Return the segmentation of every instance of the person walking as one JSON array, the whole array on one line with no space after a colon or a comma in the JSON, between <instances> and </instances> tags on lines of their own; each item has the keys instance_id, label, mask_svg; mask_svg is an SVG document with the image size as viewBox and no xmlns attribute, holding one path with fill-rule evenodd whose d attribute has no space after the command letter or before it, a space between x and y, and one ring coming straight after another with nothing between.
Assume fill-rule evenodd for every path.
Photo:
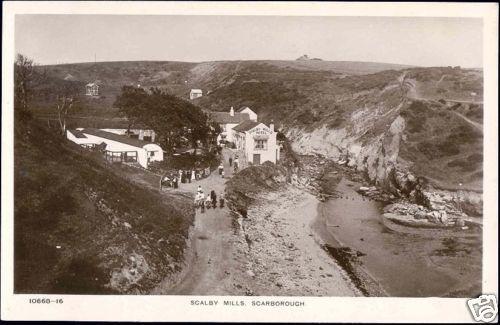
<instances>
[{"instance_id":1,"label":"person walking","mask_svg":"<svg viewBox=\"0 0 500 325\"><path fill-rule=\"evenodd\" d=\"M178 187L178 178L175 176L174 175L173 182L174 189L177 189Z\"/></svg>"},{"instance_id":2,"label":"person walking","mask_svg":"<svg viewBox=\"0 0 500 325\"><path fill-rule=\"evenodd\" d=\"M229 166L232 167L232 163L233 161L232 157L229 157Z\"/></svg>"},{"instance_id":3,"label":"person walking","mask_svg":"<svg viewBox=\"0 0 500 325\"><path fill-rule=\"evenodd\" d=\"M220 208L224 208L225 199L224 195L224 191L221 191L219 198L219 204Z\"/></svg>"},{"instance_id":4,"label":"person walking","mask_svg":"<svg viewBox=\"0 0 500 325\"><path fill-rule=\"evenodd\" d=\"M225 174L224 170L222 170L221 177L224 178Z\"/></svg>"},{"instance_id":5,"label":"person walking","mask_svg":"<svg viewBox=\"0 0 500 325\"><path fill-rule=\"evenodd\" d=\"M196 179L195 170L191 170L191 181L190 182L197 180Z\"/></svg>"},{"instance_id":6,"label":"person walking","mask_svg":"<svg viewBox=\"0 0 500 325\"><path fill-rule=\"evenodd\" d=\"M197 189L197 193L203 193L203 190L200 184Z\"/></svg>"},{"instance_id":7,"label":"person walking","mask_svg":"<svg viewBox=\"0 0 500 325\"><path fill-rule=\"evenodd\" d=\"M235 171L237 171L239 166L239 163L238 156L236 156L234 161L234 165Z\"/></svg>"},{"instance_id":8,"label":"person walking","mask_svg":"<svg viewBox=\"0 0 500 325\"><path fill-rule=\"evenodd\" d=\"M206 199L205 200L205 205L207 209L210 209L212 202L211 204L211 199L210 195L207 195Z\"/></svg>"},{"instance_id":9,"label":"person walking","mask_svg":"<svg viewBox=\"0 0 500 325\"><path fill-rule=\"evenodd\" d=\"M219 175L222 175L222 172L224 168L223 165L222 161L218 167Z\"/></svg>"},{"instance_id":10,"label":"person walking","mask_svg":"<svg viewBox=\"0 0 500 325\"><path fill-rule=\"evenodd\" d=\"M161 184L161 190L163 190L163 187L166 186L168 187L170 182L170 180L168 176L166 174L165 177L162 179Z\"/></svg>"},{"instance_id":11,"label":"person walking","mask_svg":"<svg viewBox=\"0 0 500 325\"><path fill-rule=\"evenodd\" d=\"M217 203L217 196L214 190L212 190L210 194L211 199L212 203L212 206L215 210Z\"/></svg>"}]
</instances>

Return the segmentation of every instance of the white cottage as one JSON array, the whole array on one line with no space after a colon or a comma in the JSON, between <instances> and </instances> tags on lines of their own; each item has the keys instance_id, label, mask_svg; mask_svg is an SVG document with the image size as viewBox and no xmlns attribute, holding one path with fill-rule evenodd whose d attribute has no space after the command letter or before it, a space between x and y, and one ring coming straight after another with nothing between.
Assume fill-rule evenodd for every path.
<instances>
[{"instance_id":1,"label":"white cottage","mask_svg":"<svg viewBox=\"0 0 500 325\"><path fill-rule=\"evenodd\" d=\"M192 100L203 96L201 95L203 94L201 89L191 89L190 94L190 100Z\"/></svg>"},{"instance_id":2,"label":"white cottage","mask_svg":"<svg viewBox=\"0 0 500 325\"><path fill-rule=\"evenodd\" d=\"M105 156L108 161L113 162L136 162L144 168L148 168L150 162L163 160L163 150L159 145L152 143L97 129L88 128L79 130L67 130L67 137L68 139L84 147L94 147L100 145L105 145Z\"/></svg>"},{"instance_id":3,"label":"white cottage","mask_svg":"<svg viewBox=\"0 0 500 325\"><path fill-rule=\"evenodd\" d=\"M232 129L239 124L244 121L250 120L249 114L245 113L241 113L235 112L232 106L229 112L210 112L209 114L210 120L218 124L221 129L221 133L218 137L218 142L222 140L228 141L230 142L234 142Z\"/></svg>"},{"instance_id":4,"label":"white cottage","mask_svg":"<svg viewBox=\"0 0 500 325\"><path fill-rule=\"evenodd\" d=\"M253 121L257 121L258 119L258 115L252 110L248 107L244 106L237 110L238 113L247 114L248 114L249 118Z\"/></svg>"},{"instance_id":5,"label":"white cottage","mask_svg":"<svg viewBox=\"0 0 500 325\"><path fill-rule=\"evenodd\" d=\"M259 122L249 120L241 123L233 128L234 137L237 150L238 150L242 161L256 165L258 165L266 161L270 161L276 163L280 158L280 150L276 140L277 132L274 131L274 124L272 123L268 126Z\"/></svg>"},{"instance_id":6,"label":"white cottage","mask_svg":"<svg viewBox=\"0 0 500 325\"><path fill-rule=\"evenodd\" d=\"M95 83L88 83L86 86L86 95L89 96L99 96L99 86L97 82L93 82Z\"/></svg>"}]
</instances>

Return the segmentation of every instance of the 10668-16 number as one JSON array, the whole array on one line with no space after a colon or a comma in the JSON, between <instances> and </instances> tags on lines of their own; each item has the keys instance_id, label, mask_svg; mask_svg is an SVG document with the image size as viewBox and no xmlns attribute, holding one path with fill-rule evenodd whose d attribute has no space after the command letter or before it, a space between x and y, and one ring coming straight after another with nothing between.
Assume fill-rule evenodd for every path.
<instances>
[{"instance_id":1,"label":"10668-16 number","mask_svg":"<svg viewBox=\"0 0 500 325\"><path fill-rule=\"evenodd\" d=\"M56 299L44 298L30 298L29 301L30 304L50 304L52 303L57 304L61 304L63 303L63 299L61 298Z\"/></svg>"}]
</instances>

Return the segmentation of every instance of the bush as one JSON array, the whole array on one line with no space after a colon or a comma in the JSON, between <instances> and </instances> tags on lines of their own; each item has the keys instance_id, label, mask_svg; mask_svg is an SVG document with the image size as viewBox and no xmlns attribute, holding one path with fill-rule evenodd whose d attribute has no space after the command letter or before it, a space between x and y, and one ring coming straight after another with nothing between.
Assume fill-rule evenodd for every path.
<instances>
[{"instance_id":1,"label":"bush","mask_svg":"<svg viewBox=\"0 0 500 325\"><path fill-rule=\"evenodd\" d=\"M460 153L459 147L455 144L445 141L443 142L433 143L425 141L418 144L417 147L420 152L424 154L427 158L431 160L441 158L443 157L456 155Z\"/></svg>"}]
</instances>

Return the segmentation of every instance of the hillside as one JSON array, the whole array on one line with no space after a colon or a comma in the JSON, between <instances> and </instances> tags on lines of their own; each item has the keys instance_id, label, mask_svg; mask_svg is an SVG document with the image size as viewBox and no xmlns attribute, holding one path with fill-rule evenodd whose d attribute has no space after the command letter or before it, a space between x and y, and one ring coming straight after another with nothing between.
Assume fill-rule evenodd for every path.
<instances>
[{"instance_id":1,"label":"hillside","mask_svg":"<svg viewBox=\"0 0 500 325\"><path fill-rule=\"evenodd\" d=\"M254 72L266 72L269 76L281 74L284 70L289 75L296 73L299 78L303 78L315 72L322 74L360 74L371 73L391 69L400 69L406 66L381 63L316 61L220 61L196 63L183 62L155 61L79 63L72 64L38 66L37 70L41 76L37 83L37 87L41 92L36 99L38 108L43 112L51 111L51 101L57 92L45 91L49 88L54 89L57 84L63 80L72 82L81 89L80 105L82 109L80 114L84 115L103 116L112 117L116 112L112 105L122 86L127 85L139 85L145 88L154 87L160 87L180 97L187 98L191 88L202 88L205 94L225 84L229 84L234 77ZM84 96L86 83L99 81L101 97L97 98L89 98Z\"/></svg>"},{"instance_id":2,"label":"hillside","mask_svg":"<svg viewBox=\"0 0 500 325\"><path fill-rule=\"evenodd\" d=\"M15 239L14 282L15 293L40 293L93 294L140 293L147 292L165 278L180 270L189 226L193 223L194 213L191 207L191 200L181 196L162 194L130 183L101 158L70 143L35 121L25 124L15 123L15 202L14 235Z\"/></svg>"},{"instance_id":3,"label":"hillside","mask_svg":"<svg viewBox=\"0 0 500 325\"><path fill-rule=\"evenodd\" d=\"M317 153L337 159L350 154L350 164L362 171L374 182L385 183L393 168L425 177L436 187L453 189L462 184L463 188L480 191L482 187L482 95L483 83L481 70L456 67L437 67L421 68L379 63L355 62L335 62L316 60L268 61L224 61L193 63L171 62L134 62L90 63L40 67L52 78L64 78L70 75L74 83L97 78L102 81L102 97L98 99L81 98L81 110L75 114L86 119L92 116L112 118L117 116L117 111L111 107L113 100L122 85L139 83L144 87L155 86L163 88L180 97L187 98L190 88L202 88L204 96L193 101L196 105L216 111L227 110L231 107L249 106L259 114L259 119L267 123L272 119L288 135L295 150L302 154ZM43 108L38 113L48 113L51 109Z\"/></svg>"}]
</instances>

